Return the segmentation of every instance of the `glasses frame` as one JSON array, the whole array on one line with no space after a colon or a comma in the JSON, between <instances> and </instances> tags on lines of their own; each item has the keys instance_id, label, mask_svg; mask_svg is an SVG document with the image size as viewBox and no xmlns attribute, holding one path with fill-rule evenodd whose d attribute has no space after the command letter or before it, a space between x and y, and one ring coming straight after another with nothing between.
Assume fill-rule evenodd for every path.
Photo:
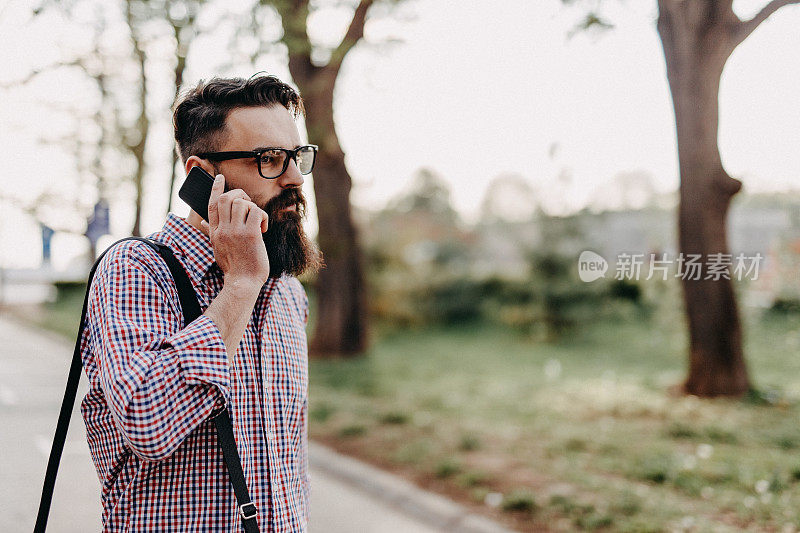
<instances>
[{"instance_id":1,"label":"glasses frame","mask_svg":"<svg viewBox=\"0 0 800 533\"><path fill-rule=\"evenodd\" d=\"M294 160L295 164L298 168L296 156L302 150L312 148L314 156L310 170L304 173L300 171L303 176L311 173L315 165L319 146L310 144L297 147L294 149L289 149L277 147L270 147L249 151L233 151L207 152L196 154L198 157L212 161L223 161L237 159L255 158L257 163L260 176L265 179L276 179L285 173L288 168L290 160ZM285 152L286 156L282 170L278 175L272 177L268 177L263 174L261 164L261 156L268 151L280 151Z\"/></svg>"}]
</instances>

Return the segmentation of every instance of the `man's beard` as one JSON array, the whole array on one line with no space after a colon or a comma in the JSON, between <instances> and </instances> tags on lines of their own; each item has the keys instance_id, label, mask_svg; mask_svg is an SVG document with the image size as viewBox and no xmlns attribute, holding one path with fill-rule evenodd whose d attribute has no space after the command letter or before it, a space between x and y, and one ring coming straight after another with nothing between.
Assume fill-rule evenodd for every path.
<instances>
[{"instance_id":1,"label":"man's beard","mask_svg":"<svg viewBox=\"0 0 800 533\"><path fill-rule=\"evenodd\" d=\"M297 187L283 189L281 193L268 201L262 208L269 215L269 224L268 231L262 234L270 264L270 277L277 278L285 273L292 276L298 276L307 271L315 273L324 266L322 254L313 242L307 237L302 226L302 220L306 213L306 201L301 189ZM296 211L289 210L281 211L284 207L296 205Z\"/></svg>"}]
</instances>

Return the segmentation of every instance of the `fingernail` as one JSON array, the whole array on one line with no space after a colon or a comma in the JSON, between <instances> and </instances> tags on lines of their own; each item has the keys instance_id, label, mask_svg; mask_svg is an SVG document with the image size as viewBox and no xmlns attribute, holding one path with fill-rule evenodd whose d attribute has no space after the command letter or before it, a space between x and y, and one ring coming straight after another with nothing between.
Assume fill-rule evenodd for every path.
<instances>
[{"instance_id":1,"label":"fingernail","mask_svg":"<svg viewBox=\"0 0 800 533\"><path fill-rule=\"evenodd\" d=\"M215 178L215 182L219 182L223 179L223 175L221 174L217 174Z\"/></svg>"}]
</instances>

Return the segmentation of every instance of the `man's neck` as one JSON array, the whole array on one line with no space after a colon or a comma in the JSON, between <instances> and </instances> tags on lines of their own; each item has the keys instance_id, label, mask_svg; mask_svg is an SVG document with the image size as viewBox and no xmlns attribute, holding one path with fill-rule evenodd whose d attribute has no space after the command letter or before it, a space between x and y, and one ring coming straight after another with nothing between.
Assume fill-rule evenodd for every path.
<instances>
[{"instance_id":1,"label":"man's neck","mask_svg":"<svg viewBox=\"0 0 800 533\"><path fill-rule=\"evenodd\" d=\"M188 224L194 227L208 237L208 232L204 229L200 222L203 220L201 216L192 209L189 214L185 219Z\"/></svg>"}]
</instances>

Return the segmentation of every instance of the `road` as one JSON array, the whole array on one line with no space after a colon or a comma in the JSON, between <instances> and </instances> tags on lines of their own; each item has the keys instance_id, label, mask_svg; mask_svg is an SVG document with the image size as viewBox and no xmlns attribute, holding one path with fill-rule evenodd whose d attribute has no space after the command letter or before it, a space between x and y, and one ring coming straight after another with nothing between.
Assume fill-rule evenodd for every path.
<instances>
[{"instance_id":1,"label":"road","mask_svg":"<svg viewBox=\"0 0 800 533\"><path fill-rule=\"evenodd\" d=\"M0 317L0 451L0 531L7 533L32 531L48 454L62 396L72 351L72 345L51 334L46 334ZM342 533L362 532L391 533L430 533L444 530L431 526L357 487L315 467L311 464L312 493L309 532ZM86 445L84 425L76 405L56 485L48 532L79 533L100 530L99 484ZM86 383L83 377L77 405L85 393Z\"/></svg>"}]
</instances>

